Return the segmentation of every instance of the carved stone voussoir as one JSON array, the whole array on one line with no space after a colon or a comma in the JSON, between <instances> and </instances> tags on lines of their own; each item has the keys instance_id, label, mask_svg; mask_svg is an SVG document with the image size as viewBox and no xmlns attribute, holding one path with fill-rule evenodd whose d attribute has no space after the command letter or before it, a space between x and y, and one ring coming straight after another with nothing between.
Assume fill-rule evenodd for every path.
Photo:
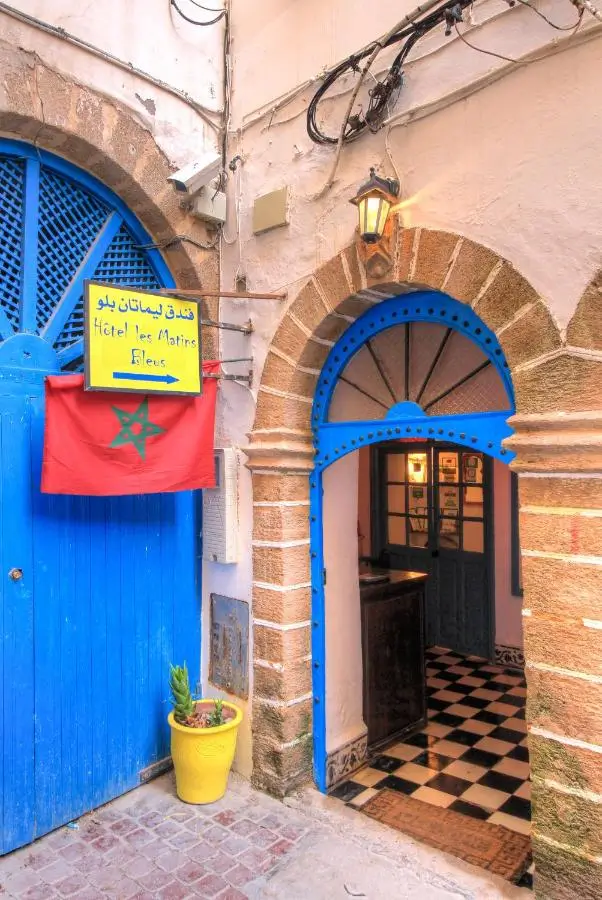
<instances>
[{"instance_id":1,"label":"carved stone voussoir","mask_svg":"<svg viewBox=\"0 0 602 900\"><path fill-rule=\"evenodd\" d=\"M248 460L246 464L250 470L263 469L272 469L287 472L295 472L308 473L313 467L314 451L311 434L282 430L271 430L255 431L249 434L249 444L243 450Z\"/></svg>"},{"instance_id":2,"label":"carved stone voussoir","mask_svg":"<svg viewBox=\"0 0 602 900\"><path fill-rule=\"evenodd\" d=\"M602 472L602 411L587 411L572 413L519 414L511 417L508 421L515 433L503 441L505 447L516 452L516 458L512 463L512 468L519 472L552 472L556 471L580 473Z\"/></svg>"}]
</instances>

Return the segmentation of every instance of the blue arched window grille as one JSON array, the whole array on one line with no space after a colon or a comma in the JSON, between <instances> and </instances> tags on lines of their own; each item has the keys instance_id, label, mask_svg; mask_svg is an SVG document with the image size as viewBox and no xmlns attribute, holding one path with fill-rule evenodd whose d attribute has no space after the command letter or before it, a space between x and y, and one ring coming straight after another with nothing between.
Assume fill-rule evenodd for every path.
<instances>
[{"instance_id":1,"label":"blue arched window grille","mask_svg":"<svg viewBox=\"0 0 602 900\"><path fill-rule=\"evenodd\" d=\"M70 163L30 145L0 138L0 364L11 364L10 339L18 335L32 335L37 339L28 343L44 352L32 352L30 367L53 371L80 371L83 363L83 280L92 279L153 290L174 285L174 281L160 253L155 249L145 249L153 240L123 202L101 182Z\"/></svg>"},{"instance_id":2,"label":"blue arched window grille","mask_svg":"<svg viewBox=\"0 0 602 900\"><path fill-rule=\"evenodd\" d=\"M323 471L335 462L364 446L397 439L440 440L466 446L509 464L515 453L503 447L503 440L513 432L507 421L515 409L513 388L509 368L496 336L469 307L440 292L420 291L397 295L376 303L347 328L330 352L318 378L311 419L315 452L314 467L310 477L310 552L311 562L314 777L319 790L326 791L327 783L325 662L326 658L323 529ZM433 340L420 377L413 384L410 375L412 332L430 324L437 326L430 331ZM343 384L352 390L359 406L372 411L372 415L350 419L336 413L336 393ZM362 352L380 386L380 393L371 392L348 375ZM481 390L482 405L473 402L471 412L460 412L467 385L474 385L477 379L487 380ZM445 355L459 362L455 376L453 365L447 369L448 385L436 387L436 373ZM376 350L388 347L391 365L388 373ZM455 393L458 401L445 411L444 399ZM401 377L395 381L396 368Z\"/></svg>"}]
</instances>

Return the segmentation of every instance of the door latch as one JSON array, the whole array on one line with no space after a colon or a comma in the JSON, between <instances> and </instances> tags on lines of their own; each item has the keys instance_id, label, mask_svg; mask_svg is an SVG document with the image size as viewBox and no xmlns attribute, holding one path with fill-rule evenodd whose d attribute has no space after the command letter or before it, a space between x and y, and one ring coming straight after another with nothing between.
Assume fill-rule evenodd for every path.
<instances>
[{"instance_id":1,"label":"door latch","mask_svg":"<svg viewBox=\"0 0 602 900\"><path fill-rule=\"evenodd\" d=\"M22 569L18 568L12 568L8 574L10 579L14 581L20 581L23 577L23 573Z\"/></svg>"}]
</instances>

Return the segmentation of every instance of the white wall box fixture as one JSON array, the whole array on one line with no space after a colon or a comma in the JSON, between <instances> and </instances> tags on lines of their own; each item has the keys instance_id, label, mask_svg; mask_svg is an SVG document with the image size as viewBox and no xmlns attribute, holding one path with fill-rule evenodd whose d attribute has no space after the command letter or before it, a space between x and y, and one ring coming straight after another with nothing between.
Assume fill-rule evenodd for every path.
<instances>
[{"instance_id":1,"label":"white wall box fixture","mask_svg":"<svg viewBox=\"0 0 602 900\"><path fill-rule=\"evenodd\" d=\"M255 200L253 208L253 234L259 234L288 224L289 219L288 212L288 188L284 187L259 197Z\"/></svg>"},{"instance_id":2,"label":"white wall box fixture","mask_svg":"<svg viewBox=\"0 0 602 900\"><path fill-rule=\"evenodd\" d=\"M216 484L215 488L203 490L203 557L206 561L222 563L236 563L238 559L238 543L237 539L238 521L238 464L236 450L230 449L215 449Z\"/></svg>"},{"instance_id":3,"label":"white wall box fixture","mask_svg":"<svg viewBox=\"0 0 602 900\"><path fill-rule=\"evenodd\" d=\"M188 208L191 214L198 218L211 223L218 224L223 224L226 220L226 195L212 187L205 187L192 199Z\"/></svg>"}]
</instances>

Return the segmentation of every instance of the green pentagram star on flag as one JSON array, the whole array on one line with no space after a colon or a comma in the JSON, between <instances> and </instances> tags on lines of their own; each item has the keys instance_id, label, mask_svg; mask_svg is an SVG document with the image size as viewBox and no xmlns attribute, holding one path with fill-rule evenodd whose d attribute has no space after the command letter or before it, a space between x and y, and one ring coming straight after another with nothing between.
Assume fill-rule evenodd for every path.
<instances>
[{"instance_id":1,"label":"green pentagram star on flag","mask_svg":"<svg viewBox=\"0 0 602 900\"><path fill-rule=\"evenodd\" d=\"M137 409L131 413L114 406L111 407L121 425L121 429L109 445L112 448L132 443L140 456L144 461L146 452L146 442L149 438L165 432L165 429L149 421L148 398L145 398Z\"/></svg>"}]
</instances>

